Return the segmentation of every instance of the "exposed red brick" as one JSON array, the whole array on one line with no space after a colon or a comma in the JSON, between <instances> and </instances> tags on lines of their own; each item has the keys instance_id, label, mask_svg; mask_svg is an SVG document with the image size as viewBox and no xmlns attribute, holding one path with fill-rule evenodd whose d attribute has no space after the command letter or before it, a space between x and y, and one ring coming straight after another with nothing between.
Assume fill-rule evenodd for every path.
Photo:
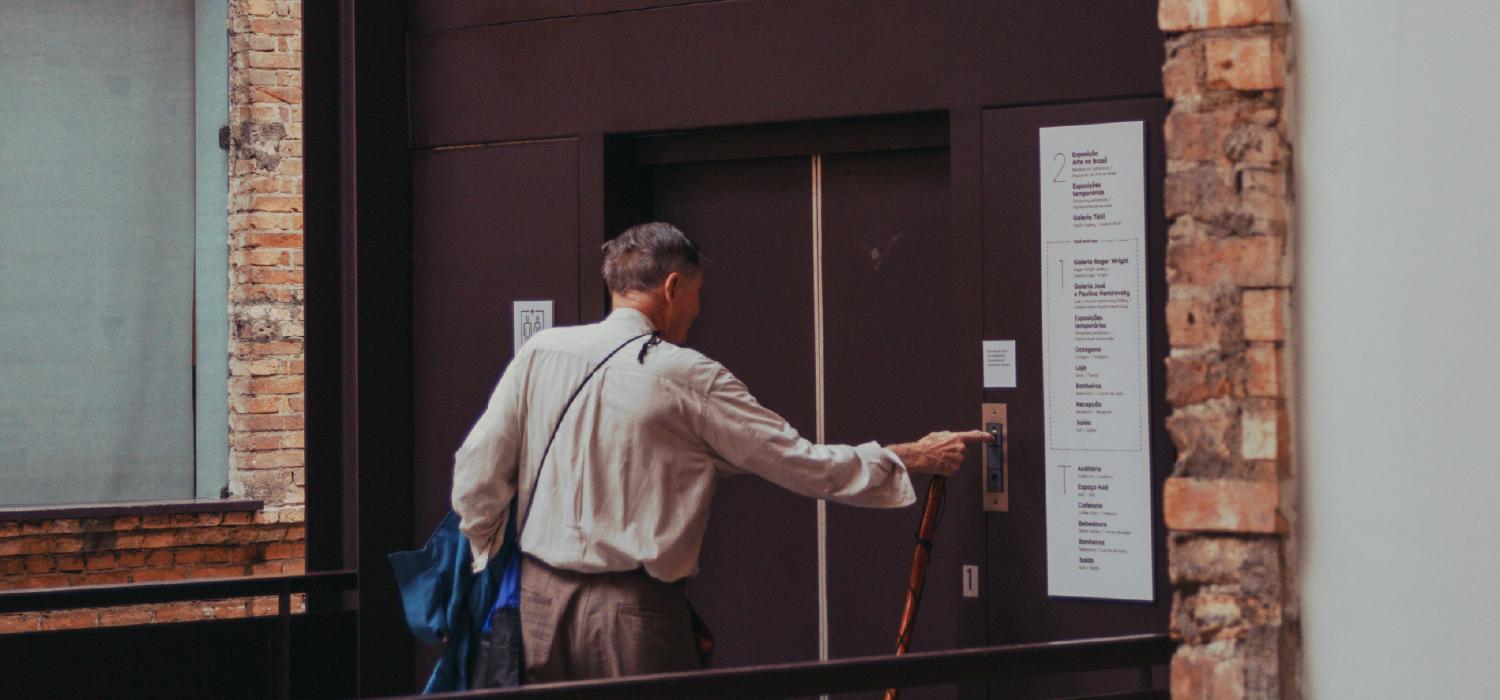
<instances>
[{"instance_id":1,"label":"exposed red brick","mask_svg":"<svg viewBox=\"0 0 1500 700\"><path fill-rule=\"evenodd\" d=\"M1249 402L1242 414L1241 433L1241 456L1247 460L1262 460L1275 461L1285 458L1287 449L1286 438L1288 431L1288 420L1284 407L1277 401Z\"/></svg>"},{"instance_id":2,"label":"exposed red brick","mask_svg":"<svg viewBox=\"0 0 1500 700\"><path fill-rule=\"evenodd\" d=\"M1229 479L1195 479L1175 477L1167 480L1163 496L1163 509L1166 522L1171 529L1181 531L1259 533L1275 533L1279 531L1279 492L1276 482L1248 481Z\"/></svg>"},{"instance_id":3,"label":"exposed red brick","mask_svg":"<svg viewBox=\"0 0 1500 700\"><path fill-rule=\"evenodd\" d=\"M192 603L173 603L156 606L153 612L157 622L179 622L203 619L205 616L202 604L194 602Z\"/></svg>"},{"instance_id":4,"label":"exposed red brick","mask_svg":"<svg viewBox=\"0 0 1500 700\"><path fill-rule=\"evenodd\" d=\"M144 569L131 572L131 580L135 582L151 582L181 580L188 577L188 572L186 568L163 568L159 569Z\"/></svg>"},{"instance_id":5,"label":"exposed red brick","mask_svg":"<svg viewBox=\"0 0 1500 700\"><path fill-rule=\"evenodd\" d=\"M244 234L242 245L252 248L257 247L284 248L300 248L303 243L302 233L273 233L251 232Z\"/></svg>"},{"instance_id":6,"label":"exposed red brick","mask_svg":"<svg viewBox=\"0 0 1500 700\"><path fill-rule=\"evenodd\" d=\"M1250 36L1211 37L1204 40L1207 87L1250 91L1277 89L1284 86L1286 73L1283 41L1268 35Z\"/></svg>"},{"instance_id":7,"label":"exposed red brick","mask_svg":"<svg viewBox=\"0 0 1500 700\"><path fill-rule=\"evenodd\" d=\"M241 599L230 601L214 602L205 606L209 617L220 619L246 618L249 614L248 601Z\"/></svg>"},{"instance_id":8,"label":"exposed red brick","mask_svg":"<svg viewBox=\"0 0 1500 700\"><path fill-rule=\"evenodd\" d=\"M1220 239L1207 238L1169 243L1167 271L1170 284L1197 287L1209 287L1221 284L1229 284L1242 287L1280 287L1288 284L1288 262L1284 256L1284 242L1281 238L1268 236L1251 236Z\"/></svg>"},{"instance_id":9,"label":"exposed red brick","mask_svg":"<svg viewBox=\"0 0 1500 700\"><path fill-rule=\"evenodd\" d=\"M88 572L78 575L69 583L77 585L111 585L127 583L130 581L130 573L125 571L117 570L116 571Z\"/></svg>"},{"instance_id":10,"label":"exposed red brick","mask_svg":"<svg viewBox=\"0 0 1500 700\"><path fill-rule=\"evenodd\" d=\"M12 580L13 588L32 589L65 587L71 583L71 577L63 574L49 574L37 576L30 576Z\"/></svg>"},{"instance_id":11,"label":"exposed red brick","mask_svg":"<svg viewBox=\"0 0 1500 700\"><path fill-rule=\"evenodd\" d=\"M268 69L275 69L282 68L293 69L301 67L297 54L263 51L254 51L246 53L248 65L253 68Z\"/></svg>"},{"instance_id":12,"label":"exposed red brick","mask_svg":"<svg viewBox=\"0 0 1500 700\"><path fill-rule=\"evenodd\" d=\"M121 533L115 537L115 547L122 549L135 549L144 547L148 536L140 532Z\"/></svg>"},{"instance_id":13,"label":"exposed red brick","mask_svg":"<svg viewBox=\"0 0 1500 700\"><path fill-rule=\"evenodd\" d=\"M248 342L245 347L251 355L301 355L304 346L301 342L293 341ZM284 365L279 365L280 369L284 371Z\"/></svg>"},{"instance_id":14,"label":"exposed red brick","mask_svg":"<svg viewBox=\"0 0 1500 700\"><path fill-rule=\"evenodd\" d=\"M240 511L225 513L223 517L223 523L227 525L245 525L250 524L253 520L254 514L250 512Z\"/></svg>"},{"instance_id":15,"label":"exposed red brick","mask_svg":"<svg viewBox=\"0 0 1500 700\"><path fill-rule=\"evenodd\" d=\"M301 284L303 280L302 270L286 270L262 267L247 267L241 271L240 281L256 284L274 285L279 284Z\"/></svg>"},{"instance_id":16,"label":"exposed red brick","mask_svg":"<svg viewBox=\"0 0 1500 700\"><path fill-rule=\"evenodd\" d=\"M1242 700L1246 697L1244 660L1238 657L1218 658L1194 648L1188 647L1179 650L1171 662L1171 697L1175 700Z\"/></svg>"},{"instance_id":17,"label":"exposed red brick","mask_svg":"<svg viewBox=\"0 0 1500 700\"><path fill-rule=\"evenodd\" d=\"M1158 23L1161 30L1166 32L1252 26L1286 22L1287 15L1283 0L1161 0L1158 7Z\"/></svg>"},{"instance_id":18,"label":"exposed red brick","mask_svg":"<svg viewBox=\"0 0 1500 700\"><path fill-rule=\"evenodd\" d=\"M231 564L229 565L222 565L202 566L194 567L191 571L191 578L209 578L236 577L248 575L248 567L244 565Z\"/></svg>"},{"instance_id":19,"label":"exposed red brick","mask_svg":"<svg viewBox=\"0 0 1500 700\"><path fill-rule=\"evenodd\" d=\"M1171 111L1164 125L1164 133L1169 158L1176 161L1207 161L1224 157L1226 141L1235 128L1238 116L1232 108L1221 108L1204 112L1176 109Z\"/></svg>"},{"instance_id":20,"label":"exposed red brick","mask_svg":"<svg viewBox=\"0 0 1500 700\"><path fill-rule=\"evenodd\" d=\"M251 32L276 35L294 35L300 32L300 22L288 19L272 19L252 18L249 22L248 27Z\"/></svg>"},{"instance_id":21,"label":"exposed red brick","mask_svg":"<svg viewBox=\"0 0 1500 700\"><path fill-rule=\"evenodd\" d=\"M36 613L0 614L0 634L37 631L41 629L40 614Z\"/></svg>"},{"instance_id":22,"label":"exposed red brick","mask_svg":"<svg viewBox=\"0 0 1500 700\"><path fill-rule=\"evenodd\" d=\"M253 379L249 382L249 391L258 394L288 394L301 393L304 389L303 376L276 376L272 377Z\"/></svg>"},{"instance_id":23,"label":"exposed red brick","mask_svg":"<svg viewBox=\"0 0 1500 700\"><path fill-rule=\"evenodd\" d=\"M45 631L83 628L95 626L99 615L93 610L82 610L80 611L67 611L46 613L42 614L40 621L40 628Z\"/></svg>"},{"instance_id":24,"label":"exposed red brick","mask_svg":"<svg viewBox=\"0 0 1500 700\"><path fill-rule=\"evenodd\" d=\"M267 468L301 467L304 463L304 456L302 450L284 450L280 451L269 451L252 453L250 462L246 467L258 469Z\"/></svg>"},{"instance_id":25,"label":"exposed red brick","mask_svg":"<svg viewBox=\"0 0 1500 700\"><path fill-rule=\"evenodd\" d=\"M1286 313L1287 295L1284 289L1246 289L1242 298L1245 339L1252 341L1280 341L1286 339Z\"/></svg>"},{"instance_id":26,"label":"exposed red brick","mask_svg":"<svg viewBox=\"0 0 1500 700\"><path fill-rule=\"evenodd\" d=\"M303 417L295 415L236 415L231 417L231 429L247 431L275 431L300 430L303 426Z\"/></svg>"},{"instance_id":27,"label":"exposed red brick","mask_svg":"<svg viewBox=\"0 0 1500 700\"><path fill-rule=\"evenodd\" d=\"M98 623L102 626L113 626L147 624L154 620L153 609L149 606L136 606L121 608L106 608L98 611Z\"/></svg>"},{"instance_id":28,"label":"exposed red brick","mask_svg":"<svg viewBox=\"0 0 1500 700\"><path fill-rule=\"evenodd\" d=\"M1197 295L1170 298L1165 306L1169 340L1173 348L1199 348L1216 346L1221 330L1215 320L1216 314L1212 300Z\"/></svg>"},{"instance_id":29,"label":"exposed red brick","mask_svg":"<svg viewBox=\"0 0 1500 700\"><path fill-rule=\"evenodd\" d=\"M231 400L231 407L234 412L242 414L269 414L279 412L284 406L284 399L276 396L233 396Z\"/></svg>"}]
</instances>

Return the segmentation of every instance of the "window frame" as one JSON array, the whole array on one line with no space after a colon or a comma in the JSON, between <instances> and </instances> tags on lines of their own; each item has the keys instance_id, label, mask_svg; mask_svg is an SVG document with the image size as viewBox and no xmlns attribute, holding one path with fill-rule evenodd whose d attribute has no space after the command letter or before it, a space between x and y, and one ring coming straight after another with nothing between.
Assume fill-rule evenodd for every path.
<instances>
[{"instance_id":1,"label":"window frame","mask_svg":"<svg viewBox=\"0 0 1500 700\"><path fill-rule=\"evenodd\" d=\"M227 0L196 0L194 7L195 95L195 213L193 315L193 370L194 460L192 478L192 497L199 499L228 498L229 424L228 390L229 332L228 153L221 140L221 130L227 130L229 111L229 44Z\"/></svg>"}]
</instances>

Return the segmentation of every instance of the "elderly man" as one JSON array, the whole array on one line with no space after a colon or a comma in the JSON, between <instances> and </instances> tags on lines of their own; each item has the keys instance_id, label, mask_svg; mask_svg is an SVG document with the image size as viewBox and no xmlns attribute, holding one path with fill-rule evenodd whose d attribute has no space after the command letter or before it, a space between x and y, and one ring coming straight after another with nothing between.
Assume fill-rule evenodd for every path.
<instances>
[{"instance_id":1,"label":"elderly man","mask_svg":"<svg viewBox=\"0 0 1500 700\"><path fill-rule=\"evenodd\" d=\"M599 324L546 330L531 338L505 370L485 410L456 454L452 501L480 569L499 550L507 517L515 517L522 552L520 611L526 682L541 682L694 669L699 665L688 601L679 582L695 574L715 484L724 474L751 473L805 496L857 506L887 508L907 506L915 500L908 472L951 474L962 464L967 445L990 439L984 431L934 433L906 444L818 445L803 438L782 417L760 405L739 380L719 363L681 346L699 312L699 292L705 280L698 249L680 230L664 222L634 226L604 245L604 276L612 294L613 312ZM508 510L520 488L516 515Z\"/></svg>"}]
</instances>

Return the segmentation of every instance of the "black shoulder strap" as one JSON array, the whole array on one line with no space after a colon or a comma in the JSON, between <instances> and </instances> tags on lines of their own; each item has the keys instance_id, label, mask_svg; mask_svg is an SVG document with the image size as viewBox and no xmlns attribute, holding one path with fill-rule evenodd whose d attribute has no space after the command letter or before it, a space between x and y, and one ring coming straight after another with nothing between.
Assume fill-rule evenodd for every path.
<instances>
[{"instance_id":1,"label":"black shoulder strap","mask_svg":"<svg viewBox=\"0 0 1500 700\"><path fill-rule=\"evenodd\" d=\"M660 332L653 331L635 336L625 341L609 353L596 365L588 373L569 397L560 414L549 437L539 462L537 473L533 481L532 497L528 499L525 511L515 531L517 548L521 540L521 536L535 500L535 491L546 463L547 456L564 419L573 402L596 373L617 353L631 343L642 338L650 337L642 350L639 360L643 363L646 352L651 346L660 342Z\"/></svg>"}]
</instances>

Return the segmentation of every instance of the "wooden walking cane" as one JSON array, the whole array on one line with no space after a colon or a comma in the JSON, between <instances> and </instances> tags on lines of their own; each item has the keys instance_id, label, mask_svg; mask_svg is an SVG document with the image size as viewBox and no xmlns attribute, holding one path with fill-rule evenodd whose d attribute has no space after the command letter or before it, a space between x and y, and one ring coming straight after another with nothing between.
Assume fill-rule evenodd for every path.
<instances>
[{"instance_id":1,"label":"wooden walking cane","mask_svg":"<svg viewBox=\"0 0 1500 700\"><path fill-rule=\"evenodd\" d=\"M932 544L932 540L944 496L946 477L934 476L929 483L922 517L917 535L917 543L913 556L912 567L898 634L896 655L904 655L908 649L911 641L917 612L923 590ZM899 688L888 688L884 696L885 700L896 700Z\"/></svg>"}]
</instances>

